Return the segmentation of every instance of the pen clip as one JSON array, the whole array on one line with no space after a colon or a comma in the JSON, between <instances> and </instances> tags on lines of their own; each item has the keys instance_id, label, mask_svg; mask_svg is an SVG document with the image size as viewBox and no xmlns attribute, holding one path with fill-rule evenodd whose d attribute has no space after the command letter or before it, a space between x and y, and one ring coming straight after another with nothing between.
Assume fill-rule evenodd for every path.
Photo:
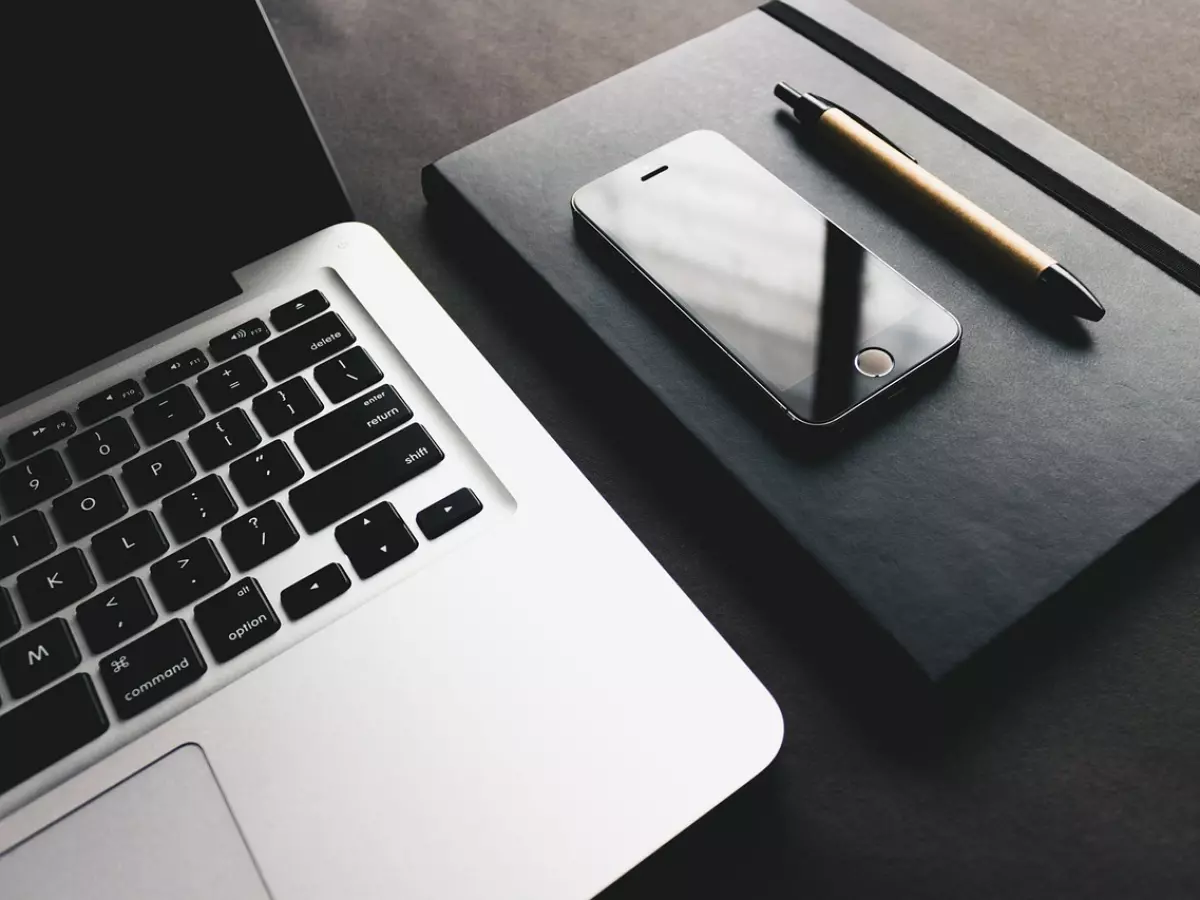
<instances>
[{"instance_id":1,"label":"pen clip","mask_svg":"<svg viewBox=\"0 0 1200 900\"><path fill-rule=\"evenodd\" d=\"M809 94L816 100L842 112L910 160L916 164L917 159L873 126L848 109L826 98L813 94Z\"/></svg>"}]
</instances>

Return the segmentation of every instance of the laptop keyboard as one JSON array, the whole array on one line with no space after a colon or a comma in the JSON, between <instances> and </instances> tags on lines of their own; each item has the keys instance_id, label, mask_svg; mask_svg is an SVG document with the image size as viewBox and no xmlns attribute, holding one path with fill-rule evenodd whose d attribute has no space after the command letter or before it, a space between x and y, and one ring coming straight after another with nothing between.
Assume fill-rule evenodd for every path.
<instances>
[{"instance_id":1,"label":"laptop keyboard","mask_svg":"<svg viewBox=\"0 0 1200 900\"><path fill-rule=\"evenodd\" d=\"M442 464L447 455L395 382L321 291L311 290L146 367L139 378L127 378L8 434L0 472L0 675L8 695L0 695L0 795L172 698L210 682L217 688L221 667L255 650L264 659L308 633L290 626L338 601L360 580L375 578L421 549L422 542L393 502L397 488ZM484 511L476 485L447 482L445 496L406 512L425 541L433 541ZM263 567L298 547L285 567L262 579ZM313 538L331 528L335 544Z\"/></svg>"}]
</instances>

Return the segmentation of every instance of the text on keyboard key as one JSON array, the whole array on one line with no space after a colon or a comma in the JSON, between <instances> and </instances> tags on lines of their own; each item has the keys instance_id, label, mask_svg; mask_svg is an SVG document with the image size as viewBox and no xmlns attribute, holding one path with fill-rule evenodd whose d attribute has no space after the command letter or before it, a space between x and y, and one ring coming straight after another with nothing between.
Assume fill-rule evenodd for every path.
<instances>
[{"instance_id":1,"label":"text on keyboard key","mask_svg":"<svg viewBox=\"0 0 1200 900\"><path fill-rule=\"evenodd\" d=\"M278 501L270 501L223 526L221 535L222 541L238 569L243 572L247 571L295 544L299 538L297 531Z\"/></svg>"},{"instance_id":2,"label":"text on keyboard key","mask_svg":"<svg viewBox=\"0 0 1200 900\"><path fill-rule=\"evenodd\" d=\"M297 446L307 461L314 469L323 467L364 446L376 438L397 428L412 417L412 413L391 385L384 385L345 404L297 430L294 437Z\"/></svg>"},{"instance_id":3,"label":"text on keyboard key","mask_svg":"<svg viewBox=\"0 0 1200 900\"><path fill-rule=\"evenodd\" d=\"M265 341L271 335L268 327L259 318L254 318L212 339L209 345L209 353L219 362L235 355L250 347Z\"/></svg>"},{"instance_id":4,"label":"text on keyboard key","mask_svg":"<svg viewBox=\"0 0 1200 900\"><path fill-rule=\"evenodd\" d=\"M57 548L57 543L42 512L35 509L12 521L0 526L0 578L6 577L47 556Z\"/></svg>"},{"instance_id":5,"label":"text on keyboard key","mask_svg":"<svg viewBox=\"0 0 1200 900\"><path fill-rule=\"evenodd\" d=\"M314 316L329 307L328 301L319 290L312 290L297 298L273 308L270 313L271 324L280 331L290 328Z\"/></svg>"},{"instance_id":6,"label":"text on keyboard key","mask_svg":"<svg viewBox=\"0 0 1200 900\"><path fill-rule=\"evenodd\" d=\"M161 625L102 659L100 665L100 674L118 716L124 720L130 719L198 680L208 668L183 620L173 619Z\"/></svg>"},{"instance_id":7,"label":"text on keyboard key","mask_svg":"<svg viewBox=\"0 0 1200 900\"><path fill-rule=\"evenodd\" d=\"M336 313L329 312L300 326L261 346L258 352L259 358L273 379L279 381L296 374L302 370L326 359L353 344L356 338Z\"/></svg>"},{"instance_id":8,"label":"text on keyboard key","mask_svg":"<svg viewBox=\"0 0 1200 900\"><path fill-rule=\"evenodd\" d=\"M153 445L173 436L203 420L204 415L189 386L179 385L162 394L138 404L132 412L134 422L147 445Z\"/></svg>"},{"instance_id":9,"label":"text on keyboard key","mask_svg":"<svg viewBox=\"0 0 1200 900\"><path fill-rule=\"evenodd\" d=\"M128 510L128 506L113 477L107 474L54 499L52 513L65 541L72 542L117 520Z\"/></svg>"},{"instance_id":10,"label":"text on keyboard key","mask_svg":"<svg viewBox=\"0 0 1200 900\"><path fill-rule=\"evenodd\" d=\"M350 581L341 566L336 563L330 563L303 579L284 589L281 593L281 607L291 620L297 620L309 614L347 591L350 586Z\"/></svg>"},{"instance_id":11,"label":"text on keyboard key","mask_svg":"<svg viewBox=\"0 0 1200 900\"><path fill-rule=\"evenodd\" d=\"M269 435L275 436L316 415L323 409L323 405L303 377L298 376L256 397L252 405L253 411Z\"/></svg>"},{"instance_id":12,"label":"text on keyboard key","mask_svg":"<svg viewBox=\"0 0 1200 900\"><path fill-rule=\"evenodd\" d=\"M90 594L96 588L96 581L84 554L79 548L70 548L21 573L17 580L17 587L24 607L31 620L36 621L54 613Z\"/></svg>"},{"instance_id":13,"label":"text on keyboard key","mask_svg":"<svg viewBox=\"0 0 1200 900\"><path fill-rule=\"evenodd\" d=\"M197 606L195 612L195 622L217 662L226 662L278 631L281 623L254 578L244 578Z\"/></svg>"},{"instance_id":14,"label":"text on keyboard key","mask_svg":"<svg viewBox=\"0 0 1200 900\"><path fill-rule=\"evenodd\" d=\"M444 459L444 454L421 425L412 424L394 433L294 488L289 494L289 501L307 532L313 533L341 519L438 464Z\"/></svg>"},{"instance_id":15,"label":"text on keyboard key","mask_svg":"<svg viewBox=\"0 0 1200 900\"><path fill-rule=\"evenodd\" d=\"M70 414L65 411L60 411L21 429L9 436L8 445L11 457L15 460L33 454L74 433L77 427Z\"/></svg>"},{"instance_id":16,"label":"text on keyboard key","mask_svg":"<svg viewBox=\"0 0 1200 900\"><path fill-rule=\"evenodd\" d=\"M146 385L152 393L156 393L174 385L207 368L209 362L201 350L193 348L147 370L145 377Z\"/></svg>"},{"instance_id":17,"label":"text on keyboard key","mask_svg":"<svg viewBox=\"0 0 1200 900\"><path fill-rule=\"evenodd\" d=\"M19 698L38 690L73 669L80 661L80 654L65 620L56 618L19 637L0 648L0 669L14 697Z\"/></svg>"},{"instance_id":18,"label":"text on keyboard key","mask_svg":"<svg viewBox=\"0 0 1200 900\"><path fill-rule=\"evenodd\" d=\"M206 404L213 413L218 413L254 395L266 386L266 381L250 356L243 355L224 363L201 375L197 380L197 387Z\"/></svg>"},{"instance_id":19,"label":"text on keyboard key","mask_svg":"<svg viewBox=\"0 0 1200 900\"><path fill-rule=\"evenodd\" d=\"M389 502L384 502L359 513L335 529L335 537L339 545L349 558L359 578L368 578L409 555L417 549L418 544L406 525Z\"/></svg>"},{"instance_id":20,"label":"text on keyboard key","mask_svg":"<svg viewBox=\"0 0 1200 900\"><path fill-rule=\"evenodd\" d=\"M120 417L109 420L95 428L71 438L66 445L67 454L80 478L89 478L118 463L133 457L139 451L139 446L128 423Z\"/></svg>"},{"instance_id":21,"label":"text on keyboard key","mask_svg":"<svg viewBox=\"0 0 1200 900\"><path fill-rule=\"evenodd\" d=\"M47 500L69 487L72 481L62 460L56 450L47 450L40 454L0 472L0 496L9 512L15 514Z\"/></svg>"},{"instance_id":22,"label":"text on keyboard key","mask_svg":"<svg viewBox=\"0 0 1200 900\"><path fill-rule=\"evenodd\" d=\"M153 624L158 616L140 579L131 577L81 604L76 610L76 618L90 652L97 654L102 653Z\"/></svg>"},{"instance_id":23,"label":"text on keyboard key","mask_svg":"<svg viewBox=\"0 0 1200 900\"><path fill-rule=\"evenodd\" d=\"M145 505L190 482L197 472L178 441L170 441L143 454L122 467L122 477L136 505Z\"/></svg>"},{"instance_id":24,"label":"text on keyboard key","mask_svg":"<svg viewBox=\"0 0 1200 900\"><path fill-rule=\"evenodd\" d=\"M5 792L96 739L106 731L109 724L89 676L81 673L72 676L12 710L0 716L0 793Z\"/></svg>"},{"instance_id":25,"label":"text on keyboard key","mask_svg":"<svg viewBox=\"0 0 1200 900\"><path fill-rule=\"evenodd\" d=\"M167 611L175 611L189 605L222 585L229 580L230 575L227 567L210 539L203 538L154 563L150 571L151 579Z\"/></svg>"},{"instance_id":26,"label":"text on keyboard key","mask_svg":"<svg viewBox=\"0 0 1200 900\"><path fill-rule=\"evenodd\" d=\"M303 472L287 445L277 439L230 464L229 475L245 505L254 505L302 480Z\"/></svg>"},{"instance_id":27,"label":"text on keyboard key","mask_svg":"<svg viewBox=\"0 0 1200 900\"><path fill-rule=\"evenodd\" d=\"M97 423L143 399L143 391L136 381L129 379L91 396L80 402L76 411L77 418L85 426Z\"/></svg>"},{"instance_id":28,"label":"text on keyboard key","mask_svg":"<svg viewBox=\"0 0 1200 900\"><path fill-rule=\"evenodd\" d=\"M237 507L222 479L216 475L210 475L162 500L162 514L176 542L185 542L224 522L236 513Z\"/></svg>"},{"instance_id":29,"label":"text on keyboard key","mask_svg":"<svg viewBox=\"0 0 1200 900\"><path fill-rule=\"evenodd\" d=\"M154 515L148 511L142 511L95 535L91 543L92 553L105 579L111 582L128 574L154 560L168 550L168 543L162 532Z\"/></svg>"},{"instance_id":30,"label":"text on keyboard key","mask_svg":"<svg viewBox=\"0 0 1200 900\"><path fill-rule=\"evenodd\" d=\"M368 387L382 380L382 373L362 347L354 347L338 356L319 365L314 371L314 377L331 402L336 404L364 390Z\"/></svg>"},{"instance_id":31,"label":"text on keyboard key","mask_svg":"<svg viewBox=\"0 0 1200 900\"><path fill-rule=\"evenodd\" d=\"M209 470L224 464L250 450L261 442L261 438L243 409L234 409L192 430L189 434L188 443L203 468Z\"/></svg>"}]
</instances>

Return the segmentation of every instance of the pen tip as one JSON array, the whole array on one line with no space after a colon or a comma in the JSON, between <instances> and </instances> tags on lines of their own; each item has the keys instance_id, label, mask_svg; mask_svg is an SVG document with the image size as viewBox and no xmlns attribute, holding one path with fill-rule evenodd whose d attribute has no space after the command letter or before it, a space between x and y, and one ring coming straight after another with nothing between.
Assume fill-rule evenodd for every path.
<instances>
[{"instance_id":1,"label":"pen tip","mask_svg":"<svg viewBox=\"0 0 1200 900\"><path fill-rule=\"evenodd\" d=\"M1055 263L1041 272L1038 279L1044 297L1058 307L1077 317L1092 321L1099 321L1105 314L1105 308L1080 280L1059 263Z\"/></svg>"},{"instance_id":2,"label":"pen tip","mask_svg":"<svg viewBox=\"0 0 1200 900\"><path fill-rule=\"evenodd\" d=\"M776 84L774 88L774 95L779 99L794 109L803 99L803 94L786 83L781 81Z\"/></svg>"}]
</instances>

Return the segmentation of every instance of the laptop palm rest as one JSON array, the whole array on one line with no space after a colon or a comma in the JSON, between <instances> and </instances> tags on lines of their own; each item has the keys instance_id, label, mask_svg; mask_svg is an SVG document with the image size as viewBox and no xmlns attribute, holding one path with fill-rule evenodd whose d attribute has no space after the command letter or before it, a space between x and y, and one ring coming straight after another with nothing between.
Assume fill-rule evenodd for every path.
<instances>
[{"instance_id":1,"label":"laptop palm rest","mask_svg":"<svg viewBox=\"0 0 1200 900\"><path fill-rule=\"evenodd\" d=\"M0 879L5 895L29 900L62 900L87 897L91 900L128 900L145 897L169 897L173 900L271 900L201 748L193 744L179 748L0 856Z\"/></svg>"}]
</instances>

